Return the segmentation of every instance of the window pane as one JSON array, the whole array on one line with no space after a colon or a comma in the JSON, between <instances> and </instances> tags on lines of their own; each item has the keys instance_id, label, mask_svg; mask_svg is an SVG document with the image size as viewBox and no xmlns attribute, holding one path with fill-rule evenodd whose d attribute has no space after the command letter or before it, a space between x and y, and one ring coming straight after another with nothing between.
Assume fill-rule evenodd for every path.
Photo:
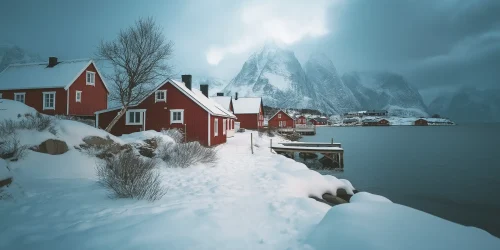
<instances>
[{"instance_id":1,"label":"window pane","mask_svg":"<svg viewBox=\"0 0 500 250\"><path fill-rule=\"evenodd\" d=\"M133 123L134 121L134 113L130 112L129 114L129 118L127 119L129 119L129 123Z\"/></svg>"},{"instance_id":2,"label":"window pane","mask_svg":"<svg viewBox=\"0 0 500 250\"><path fill-rule=\"evenodd\" d=\"M135 123L139 123L140 121L140 114L141 116L140 112L135 112Z\"/></svg>"}]
</instances>

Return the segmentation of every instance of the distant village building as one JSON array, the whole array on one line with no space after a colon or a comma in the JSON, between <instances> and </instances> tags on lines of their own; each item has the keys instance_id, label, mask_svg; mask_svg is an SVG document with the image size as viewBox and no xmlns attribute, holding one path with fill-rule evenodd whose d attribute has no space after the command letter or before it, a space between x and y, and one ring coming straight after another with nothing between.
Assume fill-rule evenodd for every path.
<instances>
[{"instance_id":1,"label":"distant village building","mask_svg":"<svg viewBox=\"0 0 500 250\"><path fill-rule=\"evenodd\" d=\"M294 118L282 110L280 110L269 119L268 124L269 127L278 128L294 128L295 126Z\"/></svg>"},{"instance_id":2,"label":"distant village building","mask_svg":"<svg viewBox=\"0 0 500 250\"><path fill-rule=\"evenodd\" d=\"M347 118L343 120L343 123L346 124L350 124L357 123L358 121L358 119L354 118Z\"/></svg>"},{"instance_id":3,"label":"distant village building","mask_svg":"<svg viewBox=\"0 0 500 250\"><path fill-rule=\"evenodd\" d=\"M362 125L365 126L389 126L390 124L388 120L384 119L365 119L362 121Z\"/></svg>"},{"instance_id":4,"label":"distant village building","mask_svg":"<svg viewBox=\"0 0 500 250\"><path fill-rule=\"evenodd\" d=\"M318 118L313 118L309 120L310 123L314 125L327 125L328 123L328 119L325 117L316 117Z\"/></svg>"},{"instance_id":5,"label":"distant village building","mask_svg":"<svg viewBox=\"0 0 500 250\"><path fill-rule=\"evenodd\" d=\"M0 98L18 101L32 107L41 113L54 115L88 116L93 117L95 112L107 108L108 95L109 90L97 67L92 60L76 60L60 61L55 57L50 57L48 61L43 63L15 64L9 66L0 73Z\"/></svg>"},{"instance_id":6,"label":"distant village building","mask_svg":"<svg viewBox=\"0 0 500 250\"><path fill-rule=\"evenodd\" d=\"M363 113L363 116L388 116L388 111L386 110L368 110Z\"/></svg>"},{"instance_id":7,"label":"distant village building","mask_svg":"<svg viewBox=\"0 0 500 250\"><path fill-rule=\"evenodd\" d=\"M421 119L417 119L414 123L415 126L428 126L428 121L424 119L420 118Z\"/></svg>"},{"instance_id":8,"label":"distant village building","mask_svg":"<svg viewBox=\"0 0 500 250\"><path fill-rule=\"evenodd\" d=\"M240 121L240 128L251 129L258 129L264 127L264 111L262 99L261 97L238 97L238 93L235 93L234 99L232 99L232 104L234 109L234 113L236 116L239 123Z\"/></svg>"},{"instance_id":9,"label":"distant village building","mask_svg":"<svg viewBox=\"0 0 500 250\"><path fill-rule=\"evenodd\" d=\"M360 117L360 113L358 112L346 112L348 113L344 113L343 116L345 118L351 118Z\"/></svg>"},{"instance_id":10,"label":"distant village building","mask_svg":"<svg viewBox=\"0 0 500 250\"><path fill-rule=\"evenodd\" d=\"M164 129L178 128L184 132L187 141L199 141L201 145L210 146L217 145L225 142L229 134L234 133L234 120L236 117L230 111L223 108L222 106L208 98L208 85L200 85L202 91L191 88L191 75L182 75L182 82L174 80L168 80L158 86L146 97L142 100L130 106L126 112L114 126L111 131L112 134L119 135L148 130L153 130L160 131ZM95 113L97 127L104 128L114 119L122 107L108 109L99 111Z\"/></svg>"}]
</instances>

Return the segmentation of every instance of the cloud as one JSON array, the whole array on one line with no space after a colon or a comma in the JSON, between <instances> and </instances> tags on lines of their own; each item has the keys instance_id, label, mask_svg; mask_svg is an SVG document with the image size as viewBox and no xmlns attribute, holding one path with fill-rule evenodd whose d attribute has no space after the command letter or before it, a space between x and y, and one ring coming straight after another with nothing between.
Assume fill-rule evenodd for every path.
<instances>
[{"instance_id":1,"label":"cloud","mask_svg":"<svg viewBox=\"0 0 500 250\"><path fill-rule=\"evenodd\" d=\"M335 4L342 2L340 1L325 0L307 1L294 1L280 0L278 1L255 1L241 6L239 20L228 20L228 22L236 21L241 24L241 31L230 43L211 46L206 53L206 59L209 64L216 65L228 55L244 53L268 40L273 40L278 43L287 45L296 43L307 37L318 37L323 36L331 32L334 27L331 24L327 25L327 14L328 8Z\"/></svg>"}]
</instances>

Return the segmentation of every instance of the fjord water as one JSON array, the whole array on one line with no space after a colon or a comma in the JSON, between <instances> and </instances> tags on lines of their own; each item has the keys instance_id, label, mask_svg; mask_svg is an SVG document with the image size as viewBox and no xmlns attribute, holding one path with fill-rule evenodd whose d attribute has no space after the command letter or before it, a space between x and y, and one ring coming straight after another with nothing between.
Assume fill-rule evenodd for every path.
<instances>
[{"instance_id":1,"label":"fjord water","mask_svg":"<svg viewBox=\"0 0 500 250\"><path fill-rule=\"evenodd\" d=\"M316 136L304 136L300 141L328 142L333 138L335 142L341 142L345 151L345 171L341 173L328 173L351 181L357 189L385 196L395 202L415 208L464 225L479 227L500 238L500 124L471 124L469 125L416 127L412 126L365 127L318 127Z\"/></svg>"}]
</instances>

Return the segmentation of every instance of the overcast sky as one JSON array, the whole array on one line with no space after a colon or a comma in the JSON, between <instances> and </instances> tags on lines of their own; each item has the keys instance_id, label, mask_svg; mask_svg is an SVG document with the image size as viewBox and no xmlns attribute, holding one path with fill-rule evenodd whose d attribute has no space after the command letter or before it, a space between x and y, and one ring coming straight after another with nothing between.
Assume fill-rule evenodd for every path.
<instances>
[{"instance_id":1,"label":"overcast sky","mask_svg":"<svg viewBox=\"0 0 500 250\"><path fill-rule=\"evenodd\" d=\"M331 58L340 73L355 70L385 70L403 74L427 99L437 90L447 90L466 85L482 88L500 88L500 0L317 0L295 1L288 0L268 1L236 1L232 0L216 1L134 1L130 0L110 1L32 0L2 0L0 4L0 42L12 43L44 57L55 56L64 59L87 58L92 56L99 41L113 39L120 29L128 27L138 18L152 16L164 29L164 35L175 43L173 64L178 72L220 77L228 80L237 74L246 58L267 40L275 40L282 46L293 50L300 61L304 62L311 52L324 52Z\"/></svg>"}]
</instances>

